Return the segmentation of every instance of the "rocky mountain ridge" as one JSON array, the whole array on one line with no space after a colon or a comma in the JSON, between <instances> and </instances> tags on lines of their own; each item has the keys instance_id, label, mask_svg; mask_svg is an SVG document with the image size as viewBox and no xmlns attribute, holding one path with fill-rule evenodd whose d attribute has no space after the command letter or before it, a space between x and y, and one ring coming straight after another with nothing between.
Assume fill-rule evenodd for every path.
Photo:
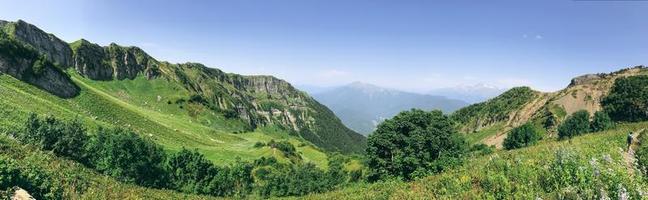
<instances>
[{"instance_id":1,"label":"rocky mountain ridge","mask_svg":"<svg viewBox=\"0 0 648 200\"><path fill-rule=\"evenodd\" d=\"M16 22L0 21L0 28L9 42L31 52L29 56L6 54L0 54L0 70L19 79L33 84L53 94L67 98L73 98L79 91L78 87L71 81L67 72L69 68L87 79L105 81L131 79L141 75L149 79L161 78L171 82L179 83L191 92L191 96L180 100L202 105L229 118L238 118L244 121L253 129L259 126L276 125L296 134L324 149L345 152L362 152L364 148L364 137L345 127L331 111L306 94L294 88L287 82L271 76L246 76L228 73L196 63L174 64L156 60L138 47L124 47L113 43L104 47L82 39L78 41L68 44L35 26L20 20ZM38 76L23 76L24 71L32 70L39 59L53 63L43 68ZM20 62L9 62L16 59Z\"/></svg>"}]
</instances>

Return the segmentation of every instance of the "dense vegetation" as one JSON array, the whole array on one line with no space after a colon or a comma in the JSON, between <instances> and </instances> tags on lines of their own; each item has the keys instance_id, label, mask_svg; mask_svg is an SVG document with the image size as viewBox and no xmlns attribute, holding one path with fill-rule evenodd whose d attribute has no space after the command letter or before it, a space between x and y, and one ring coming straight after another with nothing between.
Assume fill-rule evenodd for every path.
<instances>
[{"instance_id":1,"label":"dense vegetation","mask_svg":"<svg viewBox=\"0 0 648 200\"><path fill-rule=\"evenodd\" d=\"M602 107L610 116L614 121L625 121L634 122L648 120L648 76L640 75L641 76L622 77L617 79L611 89L609 94L601 102Z\"/></svg>"},{"instance_id":2,"label":"dense vegetation","mask_svg":"<svg viewBox=\"0 0 648 200\"><path fill-rule=\"evenodd\" d=\"M517 110L530 101L536 96L536 92L528 87L517 87L511 89L496 97L485 102L474 104L460 109L452 114L451 119L461 126L478 126L480 125L475 123L493 123L507 119L512 111Z\"/></svg>"},{"instance_id":3,"label":"dense vegetation","mask_svg":"<svg viewBox=\"0 0 648 200\"><path fill-rule=\"evenodd\" d=\"M440 111L437 110L429 112L416 109L402 112L393 118L385 121L379 125L377 129L368 139L367 158L368 162L367 165L369 172L369 181L381 180L394 177L406 180L410 180L417 177L421 177L433 173L437 173L451 166L455 166L461 163L462 157L467 147L463 137L456 132L449 118Z\"/></svg>"},{"instance_id":4,"label":"dense vegetation","mask_svg":"<svg viewBox=\"0 0 648 200\"><path fill-rule=\"evenodd\" d=\"M614 123L607 113L603 111L598 111L594 113L594 115L593 119L591 123L591 131L596 132L607 130L613 128L615 124Z\"/></svg>"},{"instance_id":5,"label":"dense vegetation","mask_svg":"<svg viewBox=\"0 0 648 200\"><path fill-rule=\"evenodd\" d=\"M484 156L471 157L461 166L411 182L389 181L372 184L360 184L324 194L310 195L306 199L643 199L648 187L644 174L634 173L634 169L625 158L626 152L619 150L626 147L625 139L628 132L639 130L648 126L648 122L620 124L613 129L594 134L581 135L570 140L544 140L536 145L513 151L500 151Z\"/></svg>"},{"instance_id":6,"label":"dense vegetation","mask_svg":"<svg viewBox=\"0 0 648 200\"><path fill-rule=\"evenodd\" d=\"M532 123L527 123L515 128L510 131L505 139L503 143L504 148L509 149L515 149L533 145L537 143L542 137L540 132L534 127Z\"/></svg>"},{"instance_id":7,"label":"dense vegetation","mask_svg":"<svg viewBox=\"0 0 648 200\"><path fill-rule=\"evenodd\" d=\"M575 136L590 132L590 121L589 123L590 116L589 112L585 110L582 110L575 112L571 115L565 119L565 120L558 128L558 135L560 139L570 139Z\"/></svg>"},{"instance_id":8,"label":"dense vegetation","mask_svg":"<svg viewBox=\"0 0 648 200\"><path fill-rule=\"evenodd\" d=\"M310 163L280 163L274 158L261 158L253 162L238 162L229 166L220 167L215 165L198 152L184 149L171 155L166 155L162 148L150 140L141 137L131 131L120 129L108 129L100 127L96 133L89 134L85 126L77 120L71 121L62 121L50 116L43 118L31 114L21 130L15 133L14 137L19 141L76 161L103 174L113 177L120 181L148 187L172 189L188 193L218 196L237 196L258 195L263 197L276 196L302 195L314 192L321 192L330 190L348 181L349 173L342 167L346 161L341 154L334 155L329 163L329 170L325 171ZM295 155L295 147L290 143L273 141L270 146ZM18 183L20 176L12 174L8 181L0 180L6 189L10 185L26 185ZM10 167L6 173L14 173Z\"/></svg>"}]
</instances>

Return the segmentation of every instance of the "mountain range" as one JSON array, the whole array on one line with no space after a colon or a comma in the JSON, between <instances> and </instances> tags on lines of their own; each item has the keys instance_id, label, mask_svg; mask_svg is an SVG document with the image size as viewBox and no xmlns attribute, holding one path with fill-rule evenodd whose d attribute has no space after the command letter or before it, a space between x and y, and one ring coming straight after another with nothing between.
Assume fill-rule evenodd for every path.
<instances>
[{"instance_id":1,"label":"mountain range","mask_svg":"<svg viewBox=\"0 0 648 200\"><path fill-rule=\"evenodd\" d=\"M462 85L453 87L449 87L434 89L428 92L428 94L435 95L443 96L454 99L459 99L465 101L469 103L475 103L482 102L494 97L502 93L507 90L499 87L482 83L473 85Z\"/></svg>"},{"instance_id":2,"label":"mountain range","mask_svg":"<svg viewBox=\"0 0 648 200\"><path fill-rule=\"evenodd\" d=\"M371 133L381 121L392 117L402 111L417 108L426 110L439 109L446 113L450 113L460 108L469 105L466 102L441 96L430 95L407 92L385 88L370 84L359 82L355 82L340 87L326 88L319 88L319 91L313 91L311 94L315 99L328 107L339 117L346 126L362 134L367 135Z\"/></svg>"},{"instance_id":3,"label":"mountain range","mask_svg":"<svg viewBox=\"0 0 648 200\"><path fill-rule=\"evenodd\" d=\"M284 138L302 141L306 145L321 150L348 153L362 153L365 147L365 137L345 127L332 111L285 81L271 76L246 76L229 73L197 63L169 63L152 57L139 47L123 46L112 43L107 46L102 46L83 39L68 43L24 21L9 22L0 20L0 73L3 81L0 93L4 100L0 102L0 109L4 118L0 125L13 126L29 112L65 117L75 116L95 125L136 128L143 135L147 135L155 139L169 150L174 151L184 146L195 148L208 155L208 158L219 161L225 160L232 161L237 157L257 158L260 152L253 148L250 142ZM30 90L26 83L43 91ZM262 137L243 133L263 133ZM31 101L40 103L24 104Z\"/></svg>"}]
</instances>

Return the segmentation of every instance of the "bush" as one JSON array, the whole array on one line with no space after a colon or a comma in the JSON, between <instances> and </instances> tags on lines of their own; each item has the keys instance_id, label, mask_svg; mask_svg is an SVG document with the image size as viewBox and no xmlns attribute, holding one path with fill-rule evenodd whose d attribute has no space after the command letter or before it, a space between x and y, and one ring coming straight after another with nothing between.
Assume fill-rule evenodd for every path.
<instances>
[{"instance_id":1,"label":"bush","mask_svg":"<svg viewBox=\"0 0 648 200\"><path fill-rule=\"evenodd\" d=\"M161 147L149 140L141 138L133 132L120 129L110 129L100 128L96 136L91 139L88 145L87 151L90 156L91 164L98 171L116 178L122 181L152 187L161 187L165 181L165 174L162 165L166 157Z\"/></svg>"},{"instance_id":2,"label":"bush","mask_svg":"<svg viewBox=\"0 0 648 200\"><path fill-rule=\"evenodd\" d=\"M540 133L536 129L531 123L527 123L523 125L515 128L509 132L508 136L504 139L503 145L506 149L510 150L533 145L534 144L541 139Z\"/></svg>"},{"instance_id":3,"label":"bush","mask_svg":"<svg viewBox=\"0 0 648 200\"><path fill-rule=\"evenodd\" d=\"M601 104L605 112L607 112L614 121L627 121L632 122L648 120L648 76L643 75L641 76L635 76L618 78L611 89L609 95L602 99Z\"/></svg>"},{"instance_id":4,"label":"bush","mask_svg":"<svg viewBox=\"0 0 648 200\"><path fill-rule=\"evenodd\" d=\"M614 127L614 123L611 119L608 114L602 111L598 111L596 112L595 112L593 120L591 124L591 131L596 132L601 131L608 130Z\"/></svg>"},{"instance_id":5,"label":"bush","mask_svg":"<svg viewBox=\"0 0 648 200\"><path fill-rule=\"evenodd\" d=\"M51 176L45 172L40 168L35 167L28 162L18 165L19 161L2 156L0 156L0 191L7 191L13 187L17 186L30 192L33 197L37 199L63 199L63 190L57 182L52 180Z\"/></svg>"},{"instance_id":6,"label":"bush","mask_svg":"<svg viewBox=\"0 0 648 200\"><path fill-rule=\"evenodd\" d=\"M207 187L214 175L216 175L216 169L212 162L208 160L201 154L195 150L191 151L183 148L180 152L171 155L166 163L165 169L169 174L169 186L179 191L190 193L197 193L202 194L203 188Z\"/></svg>"},{"instance_id":7,"label":"bush","mask_svg":"<svg viewBox=\"0 0 648 200\"><path fill-rule=\"evenodd\" d=\"M411 109L413 110L401 112L393 118L385 121L380 124L377 129L368 139L367 155L369 172L369 180L374 181L391 177L396 177L407 180L426 175L430 173L436 173L453 165L459 164L466 150L467 145L462 136L458 134L452 126L452 122L439 110L428 112L416 109Z\"/></svg>"},{"instance_id":8,"label":"bush","mask_svg":"<svg viewBox=\"0 0 648 200\"><path fill-rule=\"evenodd\" d=\"M44 150L52 151L57 155L67 157L85 164L87 162L84 156L84 148L87 143L89 138L83 125L78 119L68 122L61 121L51 116L41 119L35 114L31 112L22 130L15 136L18 140L24 143L34 145Z\"/></svg>"},{"instance_id":9,"label":"bush","mask_svg":"<svg viewBox=\"0 0 648 200\"><path fill-rule=\"evenodd\" d=\"M581 110L574 113L565 120L558 128L558 134L560 139L564 139L566 138L571 139L572 137L580 135L585 133L590 132L590 127L589 120L590 114L585 110Z\"/></svg>"}]
</instances>

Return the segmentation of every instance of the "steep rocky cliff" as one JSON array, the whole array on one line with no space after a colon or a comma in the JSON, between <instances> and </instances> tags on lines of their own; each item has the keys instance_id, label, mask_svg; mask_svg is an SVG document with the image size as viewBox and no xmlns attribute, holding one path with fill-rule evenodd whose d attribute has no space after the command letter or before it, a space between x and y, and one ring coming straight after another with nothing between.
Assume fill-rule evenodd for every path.
<instances>
[{"instance_id":1,"label":"steep rocky cliff","mask_svg":"<svg viewBox=\"0 0 648 200\"><path fill-rule=\"evenodd\" d=\"M79 89L69 78L65 70L71 67L79 74L87 79L106 81L132 79L141 76L151 79L160 79L179 84L186 88L192 94L176 101L202 105L212 112L219 113L228 118L237 118L245 122L249 129L271 125L281 127L294 134L298 135L327 150L359 153L364 150L365 138L345 127L331 111L304 93L294 88L287 82L271 76L245 76L228 73L196 63L173 64L156 60L138 47L124 47L113 43L104 47L82 39L69 45L52 35L22 21L14 22L0 21L0 25L7 39L18 43L32 52L32 56L24 60L15 60L16 56L8 54L0 58L0 70L17 78L34 84L54 94L64 97L72 97L77 94ZM37 59L41 63L47 61L45 67L37 67L37 73L24 73L33 71Z\"/></svg>"},{"instance_id":2,"label":"steep rocky cliff","mask_svg":"<svg viewBox=\"0 0 648 200\"><path fill-rule=\"evenodd\" d=\"M65 68L66 68L72 65L72 52L68 44L55 36L45 32L33 25L20 20L16 22L4 22L4 25L0 24L3 28L5 33L17 40L25 43L34 48L53 62Z\"/></svg>"},{"instance_id":3,"label":"steep rocky cliff","mask_svg":"<svg viewBox=\"0 0 648 200\"><path fill-rule=\"evenodd\" d=\"M58 56L58 51L53 51L48 54L42 53L29 43L25 42L21 42L17 39L24 38L39 38L36 36L25 35L18 37L6 33L5 28L9 26L23 27L27 27L27 30L15 29L15 32L23 34L32 30L40 30L30 25L24 25L24 22L12 23L2 22L0 25L0 72L8 74L38 87L60 97L69 98L77 95L80 89L70 80L69 75L65 73L60 65L49 58L48 55ZM43 40L44 43L33 44L45 48L58 48L58 44L54 45L44 44L47 42ZM63 58L60 62L67 62ZM14 24L23 24L18 26ZM52 41L58 41L56 38Z\"/></svg>"}]
</instances>

